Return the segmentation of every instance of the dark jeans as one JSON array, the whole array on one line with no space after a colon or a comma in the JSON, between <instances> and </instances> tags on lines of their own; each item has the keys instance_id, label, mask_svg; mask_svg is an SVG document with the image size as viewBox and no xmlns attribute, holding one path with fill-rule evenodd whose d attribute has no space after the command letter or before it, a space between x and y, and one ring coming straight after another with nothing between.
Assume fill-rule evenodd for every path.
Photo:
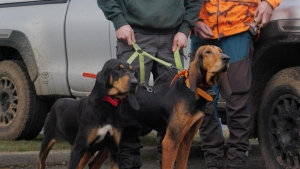
<instances>
[{"instance_id":1,"label":"dark jeans","mask_svg":"<svg viewBox=\"0 0 300 169\"><path fill-rule=\"evenodd\" d=\"M123 127L122 136L120 142L120 169L136 169L141 167L142 165L140 150L143 146L139 138L142 130L142 126L139 122L135 115L130 112L122 112L123 123ZM175 65L174 56L172 49L172 45L175 34L163 35L148 35L137 33L135 33L136 42L140 48L153 56L172 64ZM165 82L170 82L177 73L177 70L171 69L147 57L144 57L145 63L145 80L147 85L149 84L150 74L151 73L153 74L153 78L155 81L154 85L156 85ZM128 60L134 52L134 48L132 46L128 46L124 41L118 39L117 44L117 59ZM140 78L139 60L137 57L132 63L133 68ZM183 55L182 50L180 52L181 58L183 64Z\"/></svg>"}]
</instances>

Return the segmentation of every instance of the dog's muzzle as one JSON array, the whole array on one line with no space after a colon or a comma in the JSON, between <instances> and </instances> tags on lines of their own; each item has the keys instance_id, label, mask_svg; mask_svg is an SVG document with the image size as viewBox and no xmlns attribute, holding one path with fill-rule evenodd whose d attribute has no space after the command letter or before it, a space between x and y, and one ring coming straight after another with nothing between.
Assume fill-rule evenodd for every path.
<instances>
[{"instance_id":1,"label":"dog's muzzle","mask_svg":"<svg viewBox=\"0 0 300 169\"><path fill-rule=\"evenodd\" d=\"M130 87L130 93L135 93L138 85L139 84L136 78L132 78L129 83Z\"/></svg>"},{"instance_id":2,"label":"dog's muzzle","mask_svg":"<svg viewBox=\"0 0 300 169\"><path fill-rule=\"evenodd\" d=\"M229 66L230 57L224 54L223 56L222 54L222 60L225 65L222 69L221 72L226 72L228 70Z\"/></svg>"},{"instance_id":3,"label":"dog's muzzle","mask_svg":"<svg viewBox=\"0 0 300 169\"><path fill-rule=\"evenodd\" d=\"M229 63L230 57L226 55L222 55L222 58L221 58L224 63Z\"/></svg>"}]
</instances>

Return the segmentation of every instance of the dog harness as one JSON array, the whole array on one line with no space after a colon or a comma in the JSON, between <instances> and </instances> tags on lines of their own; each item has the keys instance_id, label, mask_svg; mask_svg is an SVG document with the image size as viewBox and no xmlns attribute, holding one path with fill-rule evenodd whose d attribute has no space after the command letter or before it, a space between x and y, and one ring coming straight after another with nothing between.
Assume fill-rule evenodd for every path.
<instances>
[{"instance_id":1,"label":"dog harness","mask_svg":"<svg viewBox=\"0 0 300 169\"><path fill-rule=\"evenodd\" d=\"M103 99L103 100L108 102L115 107L116 107L121 103L125 100L124 99L120 99L114 98L108 95L105 95Z\"/></svg>"},{"instance_id":2,"label":"dog harness","mask_svg":"<svg viewBox=\"0 0 300 169\"><path fill-rule=\"evenodd\" d=\"M176 66L176 68L174 65L157 58L142 50L135 42L132 43L135 50L135 51L127 61L130 65L137 57L139 57L140 73L140 81L141 85L146 87L148 92L152 92L153 91L151 87L146 86L145 81L145 67L144 56L146 56L158 62L159 63L163 64L163 65L172 69L177 69L175 70L181 71L183 68L181 61L179 51L177 47L174 53L174 58Z\"/></svg>"},{"instance_id":3,"label":"dog harness","mask_svg":"<svg viewBox=\"0 0 300 169\"><path fill-rule=\"evenodd\" d=\"M171 82L170 87L174 81L181 76L185 76L186 80L185 81L186 86L189 88L190 88L189 76L188 75L188 70L183 70L177 74L173 79ZM208 101L212 101L213 99L213 97L203 90L201 88L197 87L197 92L200 96L204 98ZM204 86L202 85L200 84L200 86Z\"/></svg>"}]
</instances>

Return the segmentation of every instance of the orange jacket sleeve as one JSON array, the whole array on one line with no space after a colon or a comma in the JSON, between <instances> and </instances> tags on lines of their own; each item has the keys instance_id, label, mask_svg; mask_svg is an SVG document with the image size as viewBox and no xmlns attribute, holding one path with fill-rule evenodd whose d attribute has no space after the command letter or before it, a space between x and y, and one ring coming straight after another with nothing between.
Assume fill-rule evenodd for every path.
<instances>
[{"instance_id":1,"label":"orange jacket sleeve","mask_svg":"<svg viewBox=\"0 0 300 169\"><path fill-rule=\"evenodd\" d=\"M282 0L266 0L272 7L274 9L279 6L279 5L281 1Z\"/></svg>"}]
</instances>

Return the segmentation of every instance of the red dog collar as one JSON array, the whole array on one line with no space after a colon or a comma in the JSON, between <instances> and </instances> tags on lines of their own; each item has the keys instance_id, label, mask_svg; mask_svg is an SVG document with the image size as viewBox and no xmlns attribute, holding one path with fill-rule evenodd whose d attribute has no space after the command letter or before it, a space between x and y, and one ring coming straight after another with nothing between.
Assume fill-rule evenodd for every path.
<instances>
[{"instance_id":1,"label":"red dog collar","mask_svg":"<svg viewBox=\"0 0 300 169\"><path fill-rule=\"evenodd\" d=\"M105 95L103 100L108 102L115 107L117 107L119 103L123 102L125 100L123 99L112 98L111 96L107 95Z\"/></svg>"}]
</instances>

